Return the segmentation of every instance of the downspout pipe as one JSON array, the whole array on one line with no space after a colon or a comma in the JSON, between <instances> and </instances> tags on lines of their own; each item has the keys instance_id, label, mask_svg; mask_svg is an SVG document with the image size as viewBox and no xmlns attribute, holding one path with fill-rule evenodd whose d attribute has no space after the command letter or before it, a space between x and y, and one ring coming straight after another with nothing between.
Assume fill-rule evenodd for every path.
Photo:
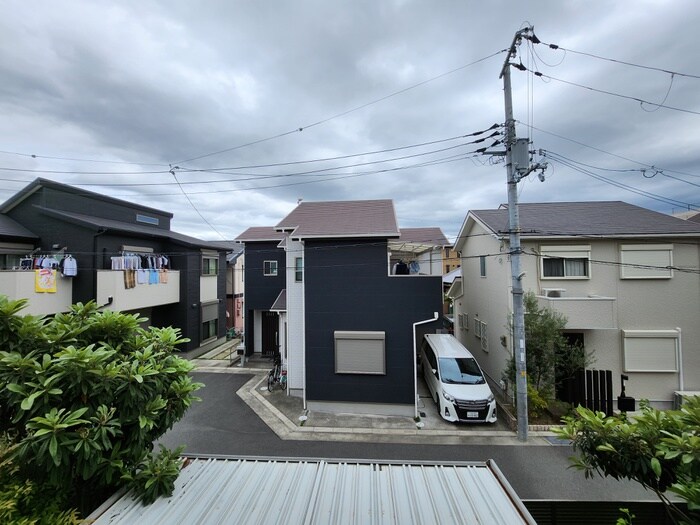
<instances>
[{"instance_id":1,"label":"downspout pipe","mask_svg":"<svg viewBox=\"0 0 700 525\"><path fill-rule=\"evenodd\" d=\"M419 325L428 323L433 322L438 320L439 316L438 312L434 312L434 317L413 323L413 347L414 387L414 418L418 418L418 402L417 379L417 354L416 331L416 327Z\"/></svg>"},{"instance_id":2,"label":"downspout pipe","mask_svg":"<svg viewBox=\"0 0 700 525\"><path fill-rule=\"evenodd\" d=\"M682 341L682 331L680 327L677 327L676 329L678 333L678 347L679 379L679 387L680 391L684 391L684 375L683 364Z\"/></svg>"}]
</instances>

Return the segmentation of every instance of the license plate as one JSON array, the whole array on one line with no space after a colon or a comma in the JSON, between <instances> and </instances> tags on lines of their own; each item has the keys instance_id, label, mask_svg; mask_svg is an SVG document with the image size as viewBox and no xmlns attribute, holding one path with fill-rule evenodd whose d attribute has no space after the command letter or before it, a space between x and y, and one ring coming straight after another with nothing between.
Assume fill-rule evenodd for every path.
<instances>
[{"instance_id":1,"label":"license plate","mask_svg":"<svg viewBox=\"0 0 700 525\"><path fill-rule=\"evenodd\" d=\"M479 414L478 412L472 411L468 411L467 414L467 418L478 418Z\"/></svg>"}]
</instances>

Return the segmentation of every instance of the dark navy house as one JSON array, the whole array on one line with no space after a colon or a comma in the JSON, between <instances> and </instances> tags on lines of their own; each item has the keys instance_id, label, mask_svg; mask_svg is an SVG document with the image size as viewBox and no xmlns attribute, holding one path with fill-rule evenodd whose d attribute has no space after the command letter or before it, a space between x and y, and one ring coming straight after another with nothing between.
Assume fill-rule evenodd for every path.
<instances>
[{"instance_id":1,"label":"dark navy house","mask_svg":"<svg viewBox=\"0 0 700 525\"><path fill-rule=\"evenodd\" d=\"M95 300L102 308L141 314L154 326L176 326L191 340L182 350L211 345L225 335L226 245L202 240L174 232L170 229L171 213L113 198L44 179L36 179L0 206L0 293L10 297L30 299L25 313L50 314L65 311L74 303Z\"/></svg>"},{"instance_id":2,"label":"dark navy house","mask_svg":"<svg viewBox=\"0 0 700 525\"><path fill-rule=\"evenodd\" d=\"M437 317L442 308L442 248L449 242L437 228L418 228L402 231L398 228L393 203L389 200L362 201L302 202L275 227L249 228L236 240L245 244L246 334L246 353L279 354L288 372L288 393L303 397L306 407L321 411L414 415L416 407L416 342L425 333L435 331L439 325Z\"/></svg>"}]
</instances>

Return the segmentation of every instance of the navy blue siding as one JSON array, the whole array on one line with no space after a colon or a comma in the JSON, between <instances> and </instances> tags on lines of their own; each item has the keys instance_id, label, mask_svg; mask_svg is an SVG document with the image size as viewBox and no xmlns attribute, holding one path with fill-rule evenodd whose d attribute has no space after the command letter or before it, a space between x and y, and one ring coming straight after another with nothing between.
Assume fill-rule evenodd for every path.
<instances>
[{"instance_id":1,"label":"navy blue siding","mask_svg":"<svg viewBox=\"0 0 700 525\"><path fill-rule=\"evenodd\" d=\"M442 312L442 277L392 277L388 275L387 248L386 241L363 241L351 240L342 242L306 241L305 250L306 361L307 399L321 401L365 402L401 404L414 404L413 323L433 317L434 312ZM336 330L385 332L386 375L335 374L334 334ZM436 329L436 324L421 327L419 334Z\"/></svg>"},{"instance_id":2,"label":"navy blue siding","mask_svg":"<svg viewBox=\"0 0 700 525\"><path fill-rule=\"evenodd\" d=\"M245 267L244 271L245 291L245 301L246 317L245 321L246 347L246 354L250 355L255 351L254 344L254 310L269 310L280 293L286 286L286 255L283 249L278 248L279 241L245 243ZM278 261L278 276L263 276L263 262L271 260Z\"/></svg>"}]
</instances>

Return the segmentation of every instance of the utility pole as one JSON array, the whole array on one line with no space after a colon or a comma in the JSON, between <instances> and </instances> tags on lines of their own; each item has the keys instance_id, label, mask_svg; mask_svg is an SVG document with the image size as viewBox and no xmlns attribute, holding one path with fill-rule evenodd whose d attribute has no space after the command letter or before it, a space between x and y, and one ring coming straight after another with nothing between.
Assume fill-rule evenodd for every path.
<instances>
[{"instance_id":1,"label":"utility pole","mask_svg":"<svg viewBox=\"0 0 700 525\"><path fill-rule=\"evenodd\" d=\"M499 77L503 78L504 86L506 141L506 159L508 195L509 230L513 308L513 348L516 372L518 439L524 442L528 439L527 376L523 294L522 279L525 274L521 270L520 222L518 204L518 182L536 169L544 170L546 165L529 165L528 139L516 139L515 123L513 115L510 69L511 64L519 69L524 69L523 65L510 62L517 54L517 49L522 39L534 35L532 27L527 27L516 32ZM544 180L543 174L539 179Z\"/></svg>"}]
</instances>

